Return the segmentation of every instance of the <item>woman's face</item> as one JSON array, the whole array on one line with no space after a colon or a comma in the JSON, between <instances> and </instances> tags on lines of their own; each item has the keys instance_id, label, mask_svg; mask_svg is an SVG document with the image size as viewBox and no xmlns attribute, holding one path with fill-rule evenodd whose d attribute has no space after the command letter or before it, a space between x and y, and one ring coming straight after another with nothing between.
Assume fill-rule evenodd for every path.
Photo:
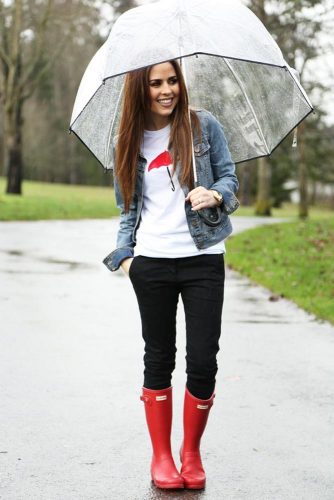
<instances>
[{"instance_id":1,"label":"woman's face","mask_svg":"<svg viewBox=\"0 0 334 500\"><path fill-rule=\"evenodd\" d=\"M169 61L152 67L149 74L149 92L150 100L149 107L148 126L152 129L161 129L169 123L171 114L177 105L180 91L178 79L174 67Z\"/></svg>"}]
</instances>

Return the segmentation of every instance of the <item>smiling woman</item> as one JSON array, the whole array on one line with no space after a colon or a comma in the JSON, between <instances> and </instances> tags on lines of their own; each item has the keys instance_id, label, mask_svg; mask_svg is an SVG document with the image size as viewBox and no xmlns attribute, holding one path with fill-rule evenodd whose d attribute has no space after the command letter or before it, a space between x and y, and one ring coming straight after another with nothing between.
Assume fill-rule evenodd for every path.
<instances>
[{"instance_id":1,"label":"smiling woman","mask_svg":"<svg viewBox=\"0 0 334 500\"><path fill-rule=\"evenodd\" d=\"M116 199L121 211L121 216L116 249L103 260L112 272L121 267L130 278L136 294L142 322L142 335L145 343L144 380L141 399L145 404L146 419L153 447L151 473L155 486L162 488L204 489L206 479L200 455L199 444L205 429L210 409L213 403L224 291L224 240L232 231L228 215L239 206L234 194L239 186L223 130L218 121L209 112L190 110L187 91L180 66L175 59L128 73L125 78L122 111L115 150L114 179ZM187 352L187 381L184 404L184 439L181 450L182 467L180 472L176 469L171 450L170 438L172 418L172 374L175 367L176 337L176 314L179 295L182 296L186 318ZM199 214L199 210L212 207L222 206L222 219L214 228L208 227ZM194 142L194 159L199 185L194 188L192 138Z\"/></svg>"},{"instance_id":2,"label":"smiling woman","mask_svg":"<svg viewBox=\"0 0 334 500\"><path fill-rule=\"evenodd\" d=\"M171 128L168 134L169 139L166 148L170 145L173 159L172 163L174 173L178 162L183 166L179 173L181 182L190 189L193 185L191 135L192 137L191 124L194 129L200 136L200 124L197 115L194 111L190 111L191 123L189 118L188 95L180 66L175 60L128 73L125 79L123 105L115 154L115 172L126 212L129 208L131 199L134 193L137 164L137 157L141 147L144 135L144 130L149 131L160 130L169 124Z\"/></svg>"},{"instance_id":3,"label":"smiling woman","mask_svg":"<svg viewBox=\"0 0 334 500\"><path fill-rule=\"evenodd\" d=\"M150 110L150 115L147 121L147 130L157 130L162 128L168 124L172 113L177 105L179 98L180 89L177 75L173 65L169 62L157 65L152 68L149 74Z\"/></svg>"}]
</instances>

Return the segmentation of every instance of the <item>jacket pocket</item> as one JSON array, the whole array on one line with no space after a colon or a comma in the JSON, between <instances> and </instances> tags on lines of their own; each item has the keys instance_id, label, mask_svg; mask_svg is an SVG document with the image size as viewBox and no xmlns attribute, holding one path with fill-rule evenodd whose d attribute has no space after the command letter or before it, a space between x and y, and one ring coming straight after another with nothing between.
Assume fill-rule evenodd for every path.
<instances>
[{"instance_id":1,"label":"jacket pocket","mask_svg":"<svg viewBox=\"0 0 334 500\"><path fill-rule=\"evenodd\" d=\"M210 147L210 144L207 142L203 142L194 145L194 153L196 157L198 157L202 156L209 151Z\"/></svg>"}]
</instances>

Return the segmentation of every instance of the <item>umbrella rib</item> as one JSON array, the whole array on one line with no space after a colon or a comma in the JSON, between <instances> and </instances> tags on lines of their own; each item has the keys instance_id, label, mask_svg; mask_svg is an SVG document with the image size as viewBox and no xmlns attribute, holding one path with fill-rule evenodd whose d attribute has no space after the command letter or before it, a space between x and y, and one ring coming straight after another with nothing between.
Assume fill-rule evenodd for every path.
<instances>
[{"instance_id":1,"label":"umbrella rib","mask_svg":"<svg viewBox=\"0 0 334 500\"><path fill-rule=\"evenodd\" d=\"M223 58L225 63L229 69L241 90L245 98L253 116L255 121L258 128L258 130L263 141L268 155L270 155L270 151L268 147L268 145L263 133L256 114L254 109L250 101L246 92L243 84L239 77L237 76L230 63L224 58Z\"/></svg>"},{"instance_id":2,"label":"umbrella rib","mask_svg":"<svg viewBox=\"0 0 334 500\"><path fill-rule=\"evenodd\" d=\"M190 106L188 106L188 115L190 127L191 148L192 152L192 164L194 180L195 187L197 187L198 179L196 166L196 162L194 150L194 145L192 128L191 117ZM187 71L185 62L186 58L182 59L181 67L183 70L183 75L185 83L186 89L188 86Z\"/></svg>"},{"instance_id":3,"label":"umbrella rib","mask_svg":"<svg viewBox=\"0 0 334 500\"><path fill-rule=\"evenodd\" d=\"M158 27L160 31L156 31L154 34L154 39L157 39L168 27L177 17L178 12L174 12L171 18L165 23L164 24L160 23ZM175 36L174 34L174 38L177 38L176 34ZM157 24L156 20L155 23ZM172 33L168 33L171 34L172 36Z\"/></svg>"},{"instance_id":4,"label":"umbrella rib","mask_svg":"<svg viewBox=\"0 0 334 500\"><path fill-rule=\"evenodd\" d=\"M112 134L114 127L115 122L122 95L123 95L124 83L122 83L121 89L119 93L119 94L115 108L113 119L109 128L108 137L106 146L105 151L106 164L107 166L108 158L108 151L109 151Z\"/></svg>"}]
</instances>

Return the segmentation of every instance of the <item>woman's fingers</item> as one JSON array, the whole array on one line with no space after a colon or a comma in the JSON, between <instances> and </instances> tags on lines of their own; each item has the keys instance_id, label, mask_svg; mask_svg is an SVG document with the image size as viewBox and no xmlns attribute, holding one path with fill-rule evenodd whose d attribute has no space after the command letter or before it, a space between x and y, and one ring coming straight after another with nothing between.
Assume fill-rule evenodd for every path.
<instances>
[{"instance_id":1,"label":"woman's fingers","mask_svg":"<svg viewBox=\"0 0 334 500\"><path fill-rule=\"evenodd\" d=\"M188 196L186 197L186 201L190 202L192 206L192 210L202 210L200 209L216 206L216 201L211 190L208 190L201 186L189 192Z\"/></svg>"},{"instance_id":2,"label":"woman's fingers","mask_svg":"<svg viewBox=\"0 0 334 500\"><path fill-rule=\"evenodd\" d=\"M186 201L189 201L194 209L207 201L207 191L204 187L200 186L199 186L188 193L188 196L186 197Z\"/></svg>"},{"instance_id":3,"label":"woman's fingers","mask_svg":"<svg viewBox=\"0 0 334 500\"><path fill-rule=\"evenodd\" d=\"M200 196L200 193L207 190L204 187L200 186L199 186L189 192L186 198L186 201L190 201L190 198L198 196Z\"/></svg>"}]
</instances>

